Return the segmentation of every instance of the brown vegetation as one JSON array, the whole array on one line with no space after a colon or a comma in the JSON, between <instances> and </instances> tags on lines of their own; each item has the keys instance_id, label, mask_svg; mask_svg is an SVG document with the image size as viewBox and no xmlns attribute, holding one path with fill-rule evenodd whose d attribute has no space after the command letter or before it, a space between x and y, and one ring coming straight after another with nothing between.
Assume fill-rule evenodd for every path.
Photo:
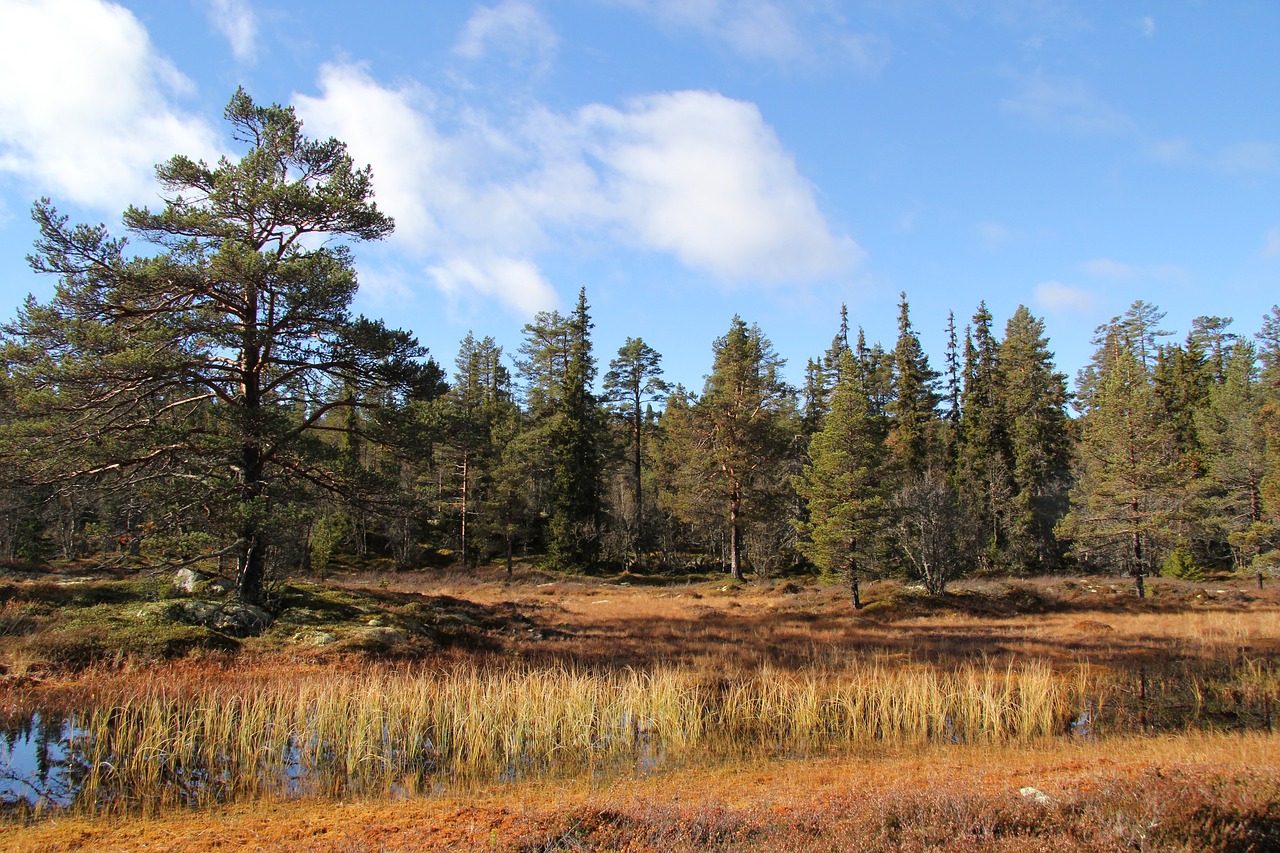
<instances>
[{"instance_id":1,"label":"brown vegetation","mask_svg":"<svg viewBox=\"0 0 1280 853\"><path fill-rule=\"evenodd\" d=\"M693 851L940 850L975 851L1272 850L1280 838L1280 746L1274 737L1220 735L1114 741L1104 750L1079 744L1000 749L957 747L869 752L840 758L739 763L713 768L679 769L657 775L559 782L554 786L520 783L446 791L431 797L402 800L273 800L216 807L198 815L170 812L152 818L65 818L9 828L2 846L15 851L166 849L174 852L226 849L341 851Z\"/></svg>"},{"instance_id":2,"label":"brown vegetation","mask_svg":"<svg viewBox=\"0 0 1280 853\"><path fill-rule=\"evenodd\" d=\"M258 849L741 850L887 849L1104 850L1267 850L1280 841L1280 743L1271 732L1280 693L1280 596L1234 579L1197 583L1157 579L1141 603L1127 583L1094 577L963 582L942 598L886 581L866 589L868 606L855 614L840 587L787 578L739 586L718 578L569 578L524 571L510 581L497 572L487 576L408 574L335 577L312 595L312 612L333 608L322 628L342 634L347 606L361 632L373 621L423 633L387 642L307 644L294 624L218 651L201 644L177 659L128 654L77 666L41 658L39 595L17 580L5 592L0 705L9 718L32 709L115 709L113 720L151 715L184 736L153 747L171 757L202 748L192 728L235 728L248 753L272 750L253 739L290 731L290 714L306 708L303 723L350 729L355 766L391 769L302 794L255 780L203 800L199 822L171 807L183 797L157 796L143 812L129 805L83 816L12 816L3 846L14 849L205 849L251 845ZM465 724L476 745L448 754L418 777L375 752L386 725L440 737L443 715L463 706L485 717L489 730ZM117 785L163 778L165 764L141 759L118 770ZM483 744L510 744L513 734L533 760L522 772L506 773L517 753L483 757ZM669 741L659 760L636 762L629 751L650 732ZM75 592L90 609L102 608L114 592ZM629 726L613 757L602 734ZM1034 720L1032 696L1041 696L1044 723ZM1086 708L1087 727L1069 727Z\"/></svg>"}]
</instances>

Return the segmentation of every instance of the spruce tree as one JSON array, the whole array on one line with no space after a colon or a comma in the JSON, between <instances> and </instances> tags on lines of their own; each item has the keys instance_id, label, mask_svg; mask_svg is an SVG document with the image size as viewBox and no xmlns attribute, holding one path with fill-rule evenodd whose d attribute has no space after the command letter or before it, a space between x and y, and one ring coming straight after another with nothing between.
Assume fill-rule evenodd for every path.
<instances>
[{"instance_id":1,"label":"spruce tree","mask_svg":"<svg viewBox=\"0 0 1280 853\"><path fill-rule=\"evenodd\" d=\"M1270 471L1264 417L1258 385L1255 350L1250 343L1242 341L1234 346L1227 360L1222 383L1214 386L1207 406L1198 414L1197 425L1204 447L1205 475L1201 485L1207 504L1208 522L1229 545L1236 569L1255 569L1261 575L1262 555L1275 549L1280 543L1280 531L1275 514L1264 502L1264 483Z\"/></svg>"},{"instance_id":2,"label":"spruce tree","mask_svg":"<svg viewBox=\"0 0 1280 853\"><path fill-rule=\"evenodd\" d=\"M1013 496L1006 521L1006 553L1013 566L1023 571L1056 568L1061 561L1060 547L1052 530L1066 510L1065 500L1070 460L1070 432L1065 410L1067 402L1066 376L1055 370L1043 323L1020 305L1008 322L997 355L1001 409L1012 468Z\"/></svg>"},{"instance_id":3,"label":"spruce tree","mask_svg":"<svg viewBox=\"0 0 1280 853\"><path fill-rule=\"evenodd\" d=\"M502 348L489 336L479 340L469 331L461 344L455 363L454 384L442 402L443 426L440 443L446 452L451 484L454 490L460 559L464 564L475 564L485 557L486 541L497 533L498 522L493 503L494 472L500 460L502 448L497 439L498 433L515 414L510 373L502 362Z\"/></svg>"},{"instance_id":4,"label":"spruce tree","mask_svg":"<svg viewBox=\"0 0 1280 853\"><path fill-rule=\"evenodd\" d=\"M567 323L567 357L564 374L547 434L550 452L551 472L548 501L548 558L553 566L566 571L585 571L595 567L599 555L602 514L601 480L603 469L602 440L605 434L602 412L591 390L595 375L595 362L591 352L590 332L591 326L584 287L580 291L577 304Z\"/></svg>"},{"instance_id":5,"label":"spruce tree","mask_svg":"<svg viewBox=\"0 0 1280 853\"><path fill-rule=\"evenodd\" d=\"M906 476L918 475L929 467L934 446L938 397L934 389L937 373L931 369L918 337L911 325L906 294L900 295L898 326L899 332L892 356L893 372L893 398L888 408L892 421L890 442L897 461Z\"/></svg>"},{"instance_id":6,"label":"spruce tree","mask_svg":"<svg viewBox=\"0 0 1280 853\"><path fill-rule=\"evenodd\" d=\"M874 413L858 361L849 350L841 355L840 376L829 413L822 428L810 443L807 462L794 487L809 509L807 519L797 523L801 552L825 573L845 575L850 585L853 608L861 609L860 580L876 569L876 562L890 519L889 497L892 485L885 442L888 427L884 417Z\"/></svg>"},{"instance_id":7,"label":"spruce tree","mask_svg":"<svg viewBox=\"0 0 1280 853\"><path fill-rule=\"evenodd\" d=\"M964 368L964 388L961 400L960 436L956 485L961 508L966 520L963 536L967 551L973 555L984 569L990 569L1000 560L1005 543L1005 532L1013 489L1012 474L998 360L998 344L992 332L993 318L982 302L973 317L971 334L966 337Z\"/></svg>"},{"instance_id":8,"label":"spruce tree","mask_svg":"<svg viewBox=\"0 0 1280 853\"><path fill-rule=\"evenodd\" d=\"M1083 419L1079 463L1069 511L1058 529L1073 541L1073 551L1081 561L1122 569L1134 577L1138 596L1145 596L1144 576L1152 573L1161 546L1169 546L1169 522L1185 489L1177 480L1173 465L1174 435L1152 385L1151 376L1136 352L1118 336L1109 336L1102 344L1111 353L1091 397L1090 410Z\"/></svg>"}]
</instances>

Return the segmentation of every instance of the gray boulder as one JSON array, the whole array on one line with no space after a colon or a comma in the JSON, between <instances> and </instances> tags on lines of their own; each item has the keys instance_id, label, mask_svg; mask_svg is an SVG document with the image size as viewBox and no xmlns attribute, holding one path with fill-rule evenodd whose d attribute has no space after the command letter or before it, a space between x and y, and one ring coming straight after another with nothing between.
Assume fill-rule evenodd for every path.
<instances>
[{"instance_id":1,"label":"gray boulder","mask_svg":"<svg viewBox=\"0 0 1280 853\"><path fill-rule=\"evenodd\" d=\"M187 594L192 594L196 592L198 585L205 579L200 573L190 568L183 568L178 570L174 577L173 584L176 589Z\"/></svg>"}]
</instances>

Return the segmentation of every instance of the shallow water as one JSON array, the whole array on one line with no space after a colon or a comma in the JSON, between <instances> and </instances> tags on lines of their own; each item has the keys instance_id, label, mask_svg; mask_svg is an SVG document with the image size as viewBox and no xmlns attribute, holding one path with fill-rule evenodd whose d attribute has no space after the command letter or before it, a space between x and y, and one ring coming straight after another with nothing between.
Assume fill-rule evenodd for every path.
<instances>
[{"instance_id":1,"label":"shallow water","mask_svg":"<svg viewBox=\"0 0 1280 853\"><path fill-rule=\"evenodd\" d=\"M391 753L400 773L389 785L385 776L365 777L344 772L344 758L311 742L305 750L291 738L285 750L259 755L256 779L236 778L227 765L173 764L168 756L158 755L154 761L166 767L154 786L131 786L117 771L125 763L120 756L97 749L92 735L71 716L36 713L0 729L0 811L80 807L100 808L112 805L136 806L152 802L188 805L221 802L263 791L285 796L340 793L403 796L439 793L466 780L447 778L434 752L413 756ZM590 764L596 776L651 775L666 766L666 751L657 735L642 733L635 739L633 755L611 754L611 758ZM521 754L509 760L495 775L497 781L510 782L553 776L571 769L569 765L554 763L545 756Z\"/></svg>"},{"instance_id":2,"label":"shallow water","mask_svg":"<svg viewBox=\"0 0 1280 853\"><path fill-rule=\"evenodd\" d=\"M0 729L0 805L11 806L24 803L34 807L65 807L73 804L89 768L76 749L86 735L70 719L36 713L14 726Z\"/></svg>"}]
</instances>

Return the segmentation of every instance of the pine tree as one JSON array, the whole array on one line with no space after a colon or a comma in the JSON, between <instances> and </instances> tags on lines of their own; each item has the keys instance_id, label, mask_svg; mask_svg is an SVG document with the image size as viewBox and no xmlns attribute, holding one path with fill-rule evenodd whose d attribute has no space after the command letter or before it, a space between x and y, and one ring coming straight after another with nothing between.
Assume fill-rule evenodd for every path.
<instances>
[{"instance_id":1,"label":"pine tree","mask_svg":"<svg viewBox=\"0 0 1280 853\"><path fill-rule=\"evenodd\" d=\"M39 464L25 473L33 479L89 481L111 471L123 483L182 483L180 499L203 507L225 552L237 555L239 595L249 602L263 602L272 534L292 526L279 515L300 485L337 493L346 487L332 447L318 438L344 409L403 403L408 397L436 392L440 374L411 336L349 313L357 282L352 257L342 240L377 240L391 232L394 223L374 205L371 170L356 168L341 141L307 139L291 107L260 107L239 89L224 113L245 153L212 166L178 155L156 168L166 195L160 212L129 207L123 218L129 233L162 249L150 258L129 253L101 227L72 226L45 200L33 210L41 231L32 266L61 278L54 299L45 306L30 300L6 331L12 340L4 359L21 372L21 393L29 406L73 415L51 432L38 428L21 443L28 451L40 447ZM342 387L360 388L359 396L325 394Z\"/></svg>"},{"instance_id":2,"label":"pine tree","mask_svg":"<svg viewBox=\"0 0 1280 853\"><path fill-rule=\"evenodd\" d=\"M661 355L641 340L628 337L604 377L605 391L616 410L629 424L631 435L631 458L634 493L632 547L637 556L644 540L643 463L643 437L644 415L641 405L662 401L670 387L662 378Z\"/></svg>"},{"instance_id":3,"label":"pine tree","mask_svg":"<svg viewBox=\"0 0 1280 853\"><path fill-rule=\"evenodd\" d=\"M1076 383L1076 408L1086 412L1092 405L1092 396L1112 360L1125 348L1135 356L1146 372L1152 369L1160 348L1158 339L1171 333L1157 328L1165 316L1157 307L1142 300L1136 300L1123 315L1113 317L1108 323L1098 326L1091 342L1096 348L1092 361L1078 372Z\"/></svg>"},{"instance_id":4,"label":"pine tree","mask_svg":"<svg viewBox=\"0 0 1280 853\"><path fill-rule=\"evenodd\" d=\"M1258 354L1262 367L1259 379L1260 422L1266 441L1267 473L1264 477L1261 488L1264 511L1270 519L1280 519L1280 306L1274 306L1263 319L1263 325L1255 337L1258 342ZM1258 561L1258 582L1261 587L1264 567L1273 570L1280 568L1280 548L1261 556Z\"/></svg>"},{"instance_id":5,"label":"pine tree","mask_svg":"<svg viewBox=\"0 0 1280 853\"><path fill-rule=\"evenodd\" d=\"M727 521L729 570L734 578L742 578L744 533L749 522L767 518L786 483L782 466L791 443L787 419L794 411L794 393L780 376L785 361L776 355L770 342L757 326L749 326L736 315L727 333L713 344L714 363L699 399L686 407L680 398L671 400L665 417L668 452L683 463L672 476L672 483L681 494L673 502L681 516L691 522L706 512L717 512Z\"/></svg>"},{"instance_id":6,"label":"pine tree","mask_svg":"<svg viewBox=\"0 0 1280 853\"><path fill-rule=\"evenodd\" d=\"M1192 327L1187 337L1189 350L1193 343L1203 353L1207 364L1209 377L1214 384L1225 382L1228 362L1232 356L1234 345L1239 339L1239 335L1226 331L1233 321L1232 317L1199 316L1192 319Z\"/></svg>"}]
</instances>

